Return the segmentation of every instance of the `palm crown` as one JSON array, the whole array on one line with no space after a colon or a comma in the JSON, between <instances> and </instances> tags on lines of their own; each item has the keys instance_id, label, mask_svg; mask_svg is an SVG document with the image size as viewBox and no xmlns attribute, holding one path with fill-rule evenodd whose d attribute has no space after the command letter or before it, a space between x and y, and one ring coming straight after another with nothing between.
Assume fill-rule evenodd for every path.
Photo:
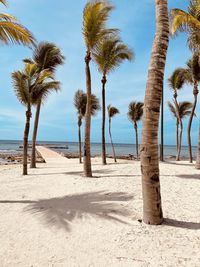
<instances>
[{"instance_id":1,"label":"palm crown","mask_svg":"<svg viewBox=\"0 0 200 267\"><path fill-rule=\"evenodd\" d=\"M107 106L108 115L109 119L113 117L117 114L119 114L119 110L115 107L110 105Z\"/></svg>"},{"instance_id":2,"label":"palm crown","mask_svg":"<svg viewBox=\"0 0 200 267\"><path fill-rule=\"evenodd\" d=\"M178 113L180 117L180 119L182 119L191 114L192 103L187 101L182 101L184 102L179 102L178 105ZM176 105L170 102L168 102L168 105L171 112L176 119L178 119L177 116Z\"/></svg>"},{"instance_id":3,"label":"palm crown","mask_svg":"<svg viewBox=\"0 0 200 267\"><path fill-rule=\"evenodd\" d=\"M1 13L0 16L0 39L4 44L15 43L19 44L28 45L34 44L35 40L33 36L30 31L17 22L17 20L14 16L7 14ZM7 4L7 1L5 0L0 0L0 4L1 3L5 5Z\"/></svg>"},{"instance_id":4,"label":"palm crown","mask_svg":"<svg viewBox=\"0 0 200 267\"><path fill-rule=\"evenodd\" d=\"M128 112L127 114L130 121L135 123L140 120L141 120L143 113L143 105L145 105L141 102L136 102L134 101L129 104Z\"/></svg>"},{"instance_id":5,"label":"palm crown","mask_svg":"<svg viewBox=\"0 0 200 267\"><path fill-rule=\"evenodd\" d=\"M181 68L177 68L172 74L170 78L168 79L169 87L175 92L180 89L181 89L183 85L185 80L184 77L185 69Z\"/></svg>"}]
</instances>

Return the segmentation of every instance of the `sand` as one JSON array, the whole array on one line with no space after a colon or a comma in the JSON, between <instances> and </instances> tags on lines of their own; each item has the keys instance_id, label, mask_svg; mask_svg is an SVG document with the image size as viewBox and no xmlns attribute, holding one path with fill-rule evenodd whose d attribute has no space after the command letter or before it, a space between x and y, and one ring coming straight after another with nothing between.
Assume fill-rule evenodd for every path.
<instances>
[{"instance_id":1,"label":"sand","mask_svg":"<svg viewBox=\"0 0 200 267\"><path fill-rule=\"evenodd\" d=\"M161 266L200 267L200 171L196 170L193 165L186 162L161 163L161 186L163 207L165 222L162 226L149 226L139 222L142 216L142 204L141 185L140 162L120 160L115 165L112 159L108 159L108 165L102 167L100 158L92 158L94 178L86 178L82 176L82 165L78 164L78 159L68 159L50 154L48 157L48 151L42 151L46 156L46 164L39 164L37 169L31 169L28 176L21 176L22 167L18 165L0 166L0 266L12 267L16 266L25 267L42 267L51 266L80 267L96 266L131 267Z\"/></svg>"}]
</instances>

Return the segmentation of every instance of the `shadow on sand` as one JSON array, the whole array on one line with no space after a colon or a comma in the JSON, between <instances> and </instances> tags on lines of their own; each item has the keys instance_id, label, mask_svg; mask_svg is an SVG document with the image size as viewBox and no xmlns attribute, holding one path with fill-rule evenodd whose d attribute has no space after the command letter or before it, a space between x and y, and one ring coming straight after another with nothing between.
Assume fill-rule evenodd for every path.
<instances>
[{"instance_id":1,"label":"shadow on sand","mask_svg":"<svg viewBox=\"0 0 200 267\"><path fill-rule=\"evenodd\" d=\"M174 227L187 229L196 230L200 230L200 223L192 222L180 221L172 219L166 218L165 217L164 222L165 225Z\"/></svg>"},{"instance_id":2,"label":"shadow on sand","mask_svg":"<svg viewBox=\"0 0 200 267\"><path fill-rule=\"evenodd\" d=\"M188 174L180 174L175 176L179 177L177 178L189 179L193 179L200 180L200 174L190 174L192 175Z\"/></svg>"},{"instance_id":3,"label":"shadow on sand","mask_svg":"<svg viewBox=\"0 0 200 267\"><path fill-rule=\"evenodd\" d=\"M97 192L90 192L86 193L69 195L59 198L43 199L35 201L25 200L6 200L0 201L0 203L17 203L28 204L28 206L24 208L24 211L31 214L38 215L43 221L44 219L45 224L55 226L59 228L63 228L67 231L71 230L72 221L77 218L80 218L93 216L97 217L101 219L114 221L127 224L125 218L131 214L131 212L117 202L125 202L130 200L134 197L122 192L111 192L99 191Z\"/></svg>"}]
</instances>

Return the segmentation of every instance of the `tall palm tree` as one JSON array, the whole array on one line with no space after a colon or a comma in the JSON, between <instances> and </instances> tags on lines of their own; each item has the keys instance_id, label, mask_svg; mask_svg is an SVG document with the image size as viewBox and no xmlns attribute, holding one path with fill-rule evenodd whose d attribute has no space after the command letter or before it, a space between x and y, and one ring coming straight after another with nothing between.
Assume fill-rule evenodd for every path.
<instances>
[{"instance_id":1,"label":"tall palm tree","mask_svg":"<svg viewBox=\"0 0 200 267\"><path fill-rule=\"evenodd\" d=\"M144 103L142 137L140 149L141 153L142 186L143 190L143 222L149 224L162 224L163 219L160 190L159 171L158 148L158 129L160 109L162 90L163 86L164 72L169 39L168 7L168 0L155 0L156 18L156 31L153 46L148 74L145 99Z\"/></svg>"},{"instance_id":2,"label":"tall palm tree","mask_svg":"<svg viewBox=\"0 0 200 267\"><path fill-rule=\"evenodd\" d=\"M183 102L179 102L178 105L178 113L176 109L176 104L174 103L168 102L168 106L173 116L175 117L176 121L176 145L178 148L179 144L181 148L181 140L183 128L182 124L181 123L180 134L179 133L179 119L180 117L181 121L188 116L190 116L192 111L191 110L193 106L191 102L185 101ZM177 113L179 114L179 118L178 119Z\"/></svg>"},{"instance_id":3,"label":"tall palm tree","mask_svg":"<svg viewBox=\"0 0 200 267\"><path fill-rule=\"evenodd\" d=\"M101 79L102 85L102 162L105 166L106 162L106 155L105 134L105 116L106 112L105 97L105 87L107 80L107 75L111 72L115 70L124 60L128 60L131 61L133 57L133 52L120 40L118 36L114 35L110 35L106 38L102 39L97 45L94 50L93 55L98 67L99 71L102 75L102 81Z\"/></svg>"},{"instance_id":4,"label":"tall palm tree","mask_svg":"<svg viewBox=\"0 0 200 267\"><path fill-rule=\"evenodd\" d=\"M74 105L77 110L78 118L78 133L79 151L79 163L82 163L82 156L81 139L81 131L82 121L85 116L86 111L87 99L87 95L81 90L77 90L74 97ZM91 114L92 116L96 115L97 111L101 109L100 108L99 99L93 94L91 94Z\"/></svg>"},{"instance_id":5,"label":"tall palm tree","mask_svg":"<svg viewBox=\"0 0 200 267\"><path fill-rule=\"evenodd\" d=\"M113 153L114 161L117 162L116 157L114 146L112 139L111 128L111 119L117 114L119 114L119 111L116 107L109 105L107 107L108 114L109 124L109 131L110 139L112 147Z\"/></svg>"},{"instance_id":6,"label":"tall palm tree","mask_svg":"<svg viewBox=\"0 0 200 267\"><path fill-rule=\"evenodd\" d=\"M44 85L48 90L48 94L52 91L58 91L60 88L60 83L56 81L54 81L54 74L58 66L63 64L65 59L61 52L61 51L54 43L46 42L42 42L38 44L33 53L33 59L26 59L25 62L28 62L36 64L37 68L38 78L35 83L43 83L43 80L41 80L41 75L42 73L47 74L47 77L44 76L45 80L47 78L51 78L52 75L53 80L48 82L48 84ZM30 167L32 168L36 168L36 144L38 127L41 107L41 104L45 102L43 101L45 100L47 95L46 96L46 92L44 95L40 95L41 97L37 99L36 111L33 131L32 142L31 164ZM39 79L40 76L40 81Z\"/></svg>"},{"instance_id":7,"label":"tall palm tree","mask_svg":"<svg viewBox=\"0 0 200 267\"><path fill-rule=\"evenodd\" d=\"M34 77L36 73L36 68L35 64L26 64L25 67L24 71L16 71L12 73L12 79L15 92L16 95L18 99L22 104L26 106L26 120L24 132L23 151L23 175L28 175L27 168L28 146L28 138L30 126L30 120L32 115L31 111L32 99L31 101L33 84Z\"/></svg>"},{"instance_id":8,"label":"tall palm tree","mask_svg":"<svg viewBox=\"0 0 200 267\"><path fill-rule=\"evenodd\" d=\"M182 121L179 115L179 111L178 113L179 108L177 98L178 95L177 92L179 90L183 87L185 80L185 69L181 68L176 68L168 80L169 86L171 90L172 88L174 101L176 108L177 115L179 126L180 124L181 130L182 128ZM178 143L176 160L179 161L180 159L181 148L182 136L182 131L181 131L179 143Z\"/></svg>"},{"instance_id":9,"label":"tall palm tree","mask_svg":"<svg viewBox=\"0 0 200 267\"><path fill-rule=\"evenodd\" d=\"M144 103L140 102L138 102L132 101L129 105L128 110L128 114L127 112L128 118L132 123L133 123L135 131L136 139L136 150L137 160L139 159L138 146L138 120L139 122L142 118L143 114L143 107Z\"/></svg>"},{"instance_id":10,"label":"tall palm tree","mask_svg":"<svg viewBox=\"0 0 200 267\"><path fill-rule=\"evenodd\" d=\"M90 146L90 139L91 117L91 76L90 69L91 53L98 42L108 34L113 32L113 29L106 29L106 23L108 19L110 13L113 8L114 7L105 1L89 1L85 6L83 13L83 35L85 43L86 49L85 64L86 70L85 68L86 74L86 84L87 102L85 120L85 125L84 148L84 175L87 177L92 177L91 161Z\"/></svg>"},{"instance_id":11,"label":"tall palm tree","mask_svg":"<svg viewBox=\"0 0 200 267\"><path fill-rule=\"evenodd\" d=\"M195 52L197 53L194 53L191 59L187 62L187 66L185 69L185 73L183 74L184 80L184 82L191 84L193 87L193 92L194 100L192 110L190 114L190 116L188 126L188 148L189 160L191 164L192 162L192 154L191 135L191 129L193 118L194 116L197 103L198 89L198 84L200 80L200 62L199 53Z\"/></svg>"},{"instance_id":12,"label":"tall palm tree","mask_svg":"<svg viewBox=\"0 0 200 267\"><path fill-rule=\"evenodd\" d=\"M199 12L200 6L200 0L191 0L188 7L188 12L185 11L181 9L172 9L171 12L171 31L173 35L178 33L181 32L186 32L188 35L188 44L190 49L194 51L199 50L200 46L200 32L199 34L200 26L200 19Z\"/></svg>"},{"instance_id":13,"label":"tall palm tree","mask_svg":"<svg viewBox=\"0 0 200 267\"><path fill-rule=\"evenodd\" d=\"M35 41L33 36L30 31L23 26L17 22L17 20L14 16L7 14L1 13L0 16L0 41L5 44L8 45L9 43L13 43L26 45L30 45L34 44ZM7 5L7 1L5 0L0 0L0 4L1 3L6 6Z\"/></svg>"}]
</instances>

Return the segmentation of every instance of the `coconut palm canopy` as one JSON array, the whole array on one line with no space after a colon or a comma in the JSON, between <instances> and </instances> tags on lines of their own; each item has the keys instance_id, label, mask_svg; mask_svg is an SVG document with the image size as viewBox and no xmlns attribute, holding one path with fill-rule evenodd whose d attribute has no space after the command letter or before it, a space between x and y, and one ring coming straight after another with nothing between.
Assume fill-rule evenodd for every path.
<instances>
[{"instance_id":1,"label":"coconut palm canopy","mask_svg":"<svg viewBox=\"0 0 200 267\"><path fill-rule=\"evenodd\" d=\"M108 116L110 118L111 118L115 116L115 115L120 113L118 109L116 107L109 105L107 106Z\"/></svg>"},{"instance_id":2,"label":"coconut palm canopy","mask_svg":"<svg viewBox=\"0 0 200 267\"><path fill-rule=\"evenodd\" d=\"M191 114L192 103L187 101L182 101L184 102L179 102L178 105L179 109L178 110L180 118L183 119ZM177 116L176 107L174 103L168 102L168 106L171 112L176 119L177 119Z\"/></svg>"},{"instance_id":3,"label":"coconut palm canopy","mask_svg":"<svg viewBox=\"0 0 200 267\"><path fill-rule=\"evenodd\" d=\"M128 117L131 122L136 122L140 120L141 120L143 113L143 105L145 105L141 102L136 102L134 101L130 103L128 109L128 114L127 112Z\"/></svg>"},{"instance_id":4,"label":"coconut palm canopy","mask_svg":"<svg viewBox=\"0 0 200 267\"><path fill-rule=\"evenodd\" d=\"M74 105L77 110L78 114L79 114L83 117L84 117L86 112L87 96L82 90L78 90L75 94L74 99ZM91 115L94 116L95 116L100 109L100 105L99 100L94 94L92 94L91 99Z\"/></svg>"},{"instance_id":5,"label":"coconut palm canopy","mask_svg":"<svg viewBox=\"0 0 200 267\"><path fill-rule=\"evenodd\" d=\"M18 23L17 19L13 16L8 14L2 13L0 13L0 41L5 44L13 43L27 45L31 45L35 43L35 40L31 32L23 26L22 25ZM7 2L6 0L1 0L0 3L1 3L6 6Z\"/></svg>"}]
</instances>

